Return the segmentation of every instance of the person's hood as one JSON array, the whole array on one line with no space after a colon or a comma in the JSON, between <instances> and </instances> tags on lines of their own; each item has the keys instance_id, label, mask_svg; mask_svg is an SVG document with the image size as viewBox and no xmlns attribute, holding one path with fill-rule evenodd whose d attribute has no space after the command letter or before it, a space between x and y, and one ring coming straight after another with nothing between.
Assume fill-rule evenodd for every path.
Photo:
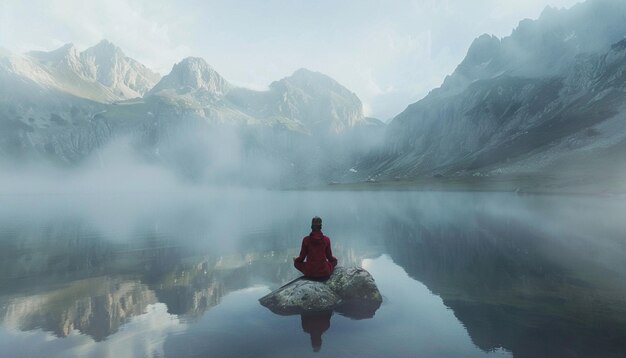
<instances>
[{"instance_id":1,"label":"person's hood","mask_svg":"<svg viewBox=\"0 0 626 358\"><path fill-rule=\"evenodd\" d=\"M309 236L313 239L317 240L321 240L324 236L321 230L315 230L311 232Z\"/></svg>"}]
</instances>

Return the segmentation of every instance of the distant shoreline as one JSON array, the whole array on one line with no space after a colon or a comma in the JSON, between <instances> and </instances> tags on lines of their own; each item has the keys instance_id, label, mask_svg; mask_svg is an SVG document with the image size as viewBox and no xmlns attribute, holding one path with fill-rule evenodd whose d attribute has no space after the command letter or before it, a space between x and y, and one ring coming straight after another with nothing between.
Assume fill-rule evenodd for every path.
<instances>
[{"instance_id":1,"label":"distant shoreline","mask_svg":"<svg viewBox=\"0 0 626 358\"><path fill-rule=\"evenodd\" d=\"M477 177L464 176L446 177L420 177L413 180L389 180L346 183L332 183L320 185L288 189L290 190L327 191L420 191L443 192L507 192L523 194L580 195L606 195L610 196L626 194L626 185L622 183L618 184L605 181L594 181L588 178L580 179L566 179L544 176L519 175L521 176L499 176Z\"/></svg>"}]
</instances>

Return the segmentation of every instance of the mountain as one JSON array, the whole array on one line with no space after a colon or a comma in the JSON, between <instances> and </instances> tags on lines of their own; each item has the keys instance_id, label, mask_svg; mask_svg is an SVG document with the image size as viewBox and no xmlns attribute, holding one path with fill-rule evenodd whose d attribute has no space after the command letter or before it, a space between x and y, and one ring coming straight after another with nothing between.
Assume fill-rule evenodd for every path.
<instances>
[{"instance_id":1,"label":"mountain","mask_svg":"<svg viewBox=\"0 0 626 358\"><path fill-rule=\"evenodd\" d=\"M225 79L202 58L188 57L174 65L169 73L160 79L142 65L124 55L118 47L106 41L80 53L71 43L51 52L33 52L23 55L6 54L0 60L0 159L18 164L38 160L50 161L65 166L75 166L96 155L101 158L106 147L117 139L126 138L135 152L145 160L167 166L184 177L202 181L249 183L253 181L291 186L327 182L354 166L356 160L372 141L380 139L385 125L378 120L364 117L362 103L356 95L331 78L318 72L301 69L289 76L270 84L267 90L257 91L235 86Z\"/></svg>"},{"instance_id":2,"label":"mountain","mask_svg":"<svg viewBox=\"0 0 626 358\"><path fill-rule=\"evenodd\" d=\"M170 73L162 78L151 90L148 95L153 95L162 92L173 91L179 94L188 93L194 91L201 91L214 96L221 96L227 93L233 87L202 58L194 57L188 57L179 63L175 64Z\"/></svg>"},{"instance_id":3,"label":"mountain","mask_svg":"<svg viewBox=\"0 0 626 358\"><path fill-rule=\"evenodd\" d=\"M337 133L360 124L364 121L362 103L356 95L329 77L318 72L313 72L306 69L299 69L292 75L270 85L270 90L276 102L273 114L298 120L314 132L325 131Z\"/></svg>"},{"instance_id":4,"label":"mountain","mask_svg":"<svg viewBox=\"0 0 626 358\"><path fill-rule=\"evenodd\" d=\"M299 69L290 76L271 83L267 91L257 91L232 85L201 58L190 57L174 65L171 72L160 80L146 95L146 100L158 103L177 113L189 113L206 118L214 122L234 122L278 127L299 132L324 136L341 133L355 127L368 123L364 117L362 103L356 95L331 78L323 74L305 69Z\"/></svg>"},{"instance_id":5,"label":"mountain","mask_svg":"<svg viewBox=\"0 0 626 358\"><path fill-rule=\"evenodd\" d=\"M508 176L531 175L559 176L561 182L585 178L589 183L599 176L618 176L626 172L624 153L626 146L626 128L624 124L624 113L626 82L623 74L626 67L625 39L626 33L626 2L613 0L590 0L566 10L547 8L537 20L523 20L510 36L501 39L487 35L480 36L471 45L465 58L442 85L395 117L388 127L383 149L362 160L358 169L367 177L378 180L409 180L421 177Z\"/></svg>"},{"instance_id":6,"label":"mountain","mask_svg":"<svg viewBox=\"0 0 626 358\"><path fill-rule=\"evenodd\" d=\"M218 126L224 128L238 128L234 139L220 146L225 155L236 153L235 158L231 158L230 163L245 163L246 169L220 166L220 170L212 170L223 178L233 175L240 178L247 177L246 171L263 172L286 185L327 182L352 167L365 148L383 134L384 124L377 120L364 117L361 102L356 95L331 78L323 74L304 69L297 70L292 75L270 84L268 90L258 91L231 85L201 58L188 58L178 63L143 99L156 119L168 118L160 129L171 125L171 120L192 122L196 125ZM198 139L198 133L217 133L215 127L195 130L191 137L197 139L196 145L198 149L208 147L204 142L220 143L233 133L210 138ZM179 149L174 150L187 152L186 157L205 163L207 159L198 157L198 150ZM232 175L223 174L235 169ZM190 128L191 124L187 123L183 127ZM240 143L235 148L231 143Z\"/></svg>"},{"instance_id":7,"label":"mountain","mask_svg":"<svg viewBox=\"0 0 626 358\"><path fill-rule=\"evenodd\" d=\"M84 51L81 55L81 59L84 65L85 73L85 77L96 81L102 84L108 88L121 99L140 97L153 87L156 82L160 79L160 76L152 71L142 64L124 54L121 49L107 40L103 40L98 44Z\"/></svg>"},{"instance_id":8,"label":"mountain","mask_svg":"<svg viewBox=\"0 0 626 358\"><path fill-rule=\"evenodd\" d=\"M104 103L108 103L113 101L140 97L151 88L159 80L160 76L138 62L126 56L118 47L105 40L98 44L80 53L73 44L67 44L51 52L34 51L21 55L13 55L3 56L0 62L0 74L4 79L4 83L8 82L24 84L28 83L33 91L47 91L54 90L82 98Z\"/></svg>"},{"instance_id":9,"label":"mountain","mask_svg":"<svg viewBox=\"0 0 626 358\"><path fill-rule=\"evenodd\" d=\"M258 119L244 113L236 106L226 100L226 95L235 88L203 59L196 57L189 57L174 65L170 73L165 76L149 91L145 95L145 101L155 109L155 113L162 116L189 117L206 120L212 123L227 123L239 125L247 125L258 124Z\"/></svg>"}]
</instances>

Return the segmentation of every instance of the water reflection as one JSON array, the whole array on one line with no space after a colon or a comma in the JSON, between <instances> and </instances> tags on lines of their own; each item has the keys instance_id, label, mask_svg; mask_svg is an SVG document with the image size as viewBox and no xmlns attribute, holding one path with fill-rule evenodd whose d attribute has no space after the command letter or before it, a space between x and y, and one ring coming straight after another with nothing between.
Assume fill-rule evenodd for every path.
<instances>
[{"instance_id":1,"label":"water reflection","mask_svg":"<svg viewBox=\"0 0 626 358\"><path fill-rule=\"evenodd\" d=\"M168 313L186 319L202 316L209 309L219 304L223 296L231 292L253 285L257 278L270 270L266 266L280 266L280 260L271 265L260 258L249 262L242 257L223 257L217 260L198 259L185 262L179 260L169 272L164 272L163 267L156 265L150 265L151 259L145 261L144 272L135 272L136 279L122 278L126 275L104 276L75 280L56 288L29 296L20 296L12 299L3 307L2 314L4 323L26 331L37 329L53 332L57 337L65 337L75 330L90 336L98 342L113 334L132 317L143 314L148 305L160 302L166 305ZM280 273L287 270L277 269L278 273L274 272L263 280L270 282L275 278L283 279Z\"/></svg>"},{"instance_id":2,"label":"water reflection","mask_svg":"<svg viewBox=\"0 0 626 358\"><path fill-rule=\"evenodd\" d=\"M322 346L322 334L327 331L330 327L330 323L333 312L328 310L327 312L321 312L301 314L301 322L302 330L310 335L311 345L314 352L319 352Z\"/></svg>"},{"instance_id":3,"label":"water reflection","mask_svg":"<svg viewBox=\"0 0 626 358\"><path fill-rule=\"evenodd\" d=\"M77 331L104 348L158 306L160 320L175 317L178 326L186 324L184 335L159 337L163 355L184 356L187 349L217 355L250 355L253 340L260 356L290 356L306 345L287 346L282 336L291 334L291 322L267 316L257 304L258 292L234 306L232 298L254 287L276 288L297 276L290 259L299 250L301 224L319 213L333 233L333 250L343 265L379 262L372 272L387 302L372 319L352 323L350 312L333 317L333 329L329 331L331 317L300 317L297 333L308 332L314 349L324 336L324 348L318 353L361 352L421 353L430 356L478 356L513 352L516 357L619 356L626 350L626 245L624 239L626 203L616 199L537 197L485 194L395 193L263 193L211 200L186 198L183 204L150 202L150 207L125 208L123 220L108 212L103 229L102 217L63 212L52 203L34 203L47 209L35 215L23 202L20 210L0 213L0 315L2 330L43 331L64 339L67 345L77 344ZM246 331L245 342L225 338L221 330L230 321L232 332ZM193 339L196 330L212 327L210 333L199 331L206 347ZM0 332L0 349L8 346L7 334ZM267 328L277 336L269 336L261 332ZM438 312L429 321L427 311ZM426 287L405 289L420 283ZM419 321L429 323L418 330ZM236 316L245 307L246 316ZM30 345L25 337L21 346Z\"/></svg>"},{"instance_id":4,"label":"water reflection","mask_svg":"<svg viewBox=\"0 0 626 358\"><path fill-rule=\"evenodd\" d=\"M625 243L621 234L610 235L617 221L599 231L592 230L580 222L596 219L578 216L563 219L559 217L563 212L545 205L528 211L493 211L492 207L470 211L461 217L442 216L433 220L405 220L395 217L386 222L385 231L391 233L395 240L386 247L389 254L412 277L425 284L451 308L466 328L473 342L486 352L503 347L515 353L516 357L565 356L588 356L605 357L618 356L626 351L626 310L623 305L626 300L626 273L622 257ZM415 206L406 213L410 217L424 217L424 211ZM593 200L582 204L594 206ZM575 200L564 200L577 204Z\"/></svg>"},{"instance_id":5,"label":"water reflection","mask_svg":"<svg viewBox=\"0 0 626 358\"><path fill-rule=\"evenodd\" d=\"M125 323L135 316L145 313L148 305L158 302L155 294L144 285L136 282L126 282L118 279L100 278L95 278L76 281L64 288L41 294L12 300L5 308L4 317L4 323L13 324L20 329L26 331L37 329L51 332L58 337L67 337L75 330L90 336L97 342L101 341L118 330Z\"/></svg>"}]
</instances>

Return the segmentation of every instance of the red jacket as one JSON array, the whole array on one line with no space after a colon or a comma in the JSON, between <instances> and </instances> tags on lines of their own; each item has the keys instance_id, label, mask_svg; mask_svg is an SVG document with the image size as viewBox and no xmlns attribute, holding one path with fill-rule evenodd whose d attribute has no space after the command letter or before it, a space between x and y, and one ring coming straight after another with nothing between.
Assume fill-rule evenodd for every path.
<instances>
[{"instance_id":1,"label":"red jacket","mask_svg":"<svg viewBox=\"0 0 626 358\"><path fill-rule=\"evenodd\" d=\"M296 258L294 263L296 268L302 272L308 277L326 277L330 276L334 268L337 264L337 260L332 254L331 246L329 237L325 236L321 231L318 230L312 231L310 235L303 238L299 257Z\"/></svg>"}]
</instances>

